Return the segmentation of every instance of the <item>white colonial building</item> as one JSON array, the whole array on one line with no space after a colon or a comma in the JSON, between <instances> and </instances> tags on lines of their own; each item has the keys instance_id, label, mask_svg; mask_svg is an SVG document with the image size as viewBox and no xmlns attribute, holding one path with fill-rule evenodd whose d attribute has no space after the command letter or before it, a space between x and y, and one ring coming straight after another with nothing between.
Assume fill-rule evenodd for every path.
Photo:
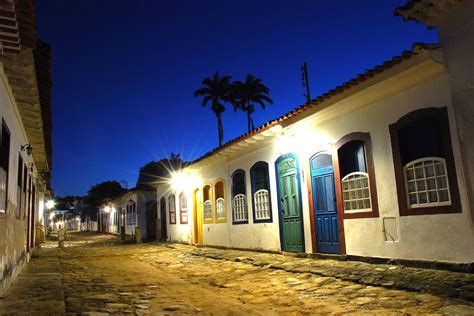
<instances>
[{"instance_id":1,"label":"white colonial building","mask_svg":"<svg viewBox=\"0 0 474 316\"><path fill-rule=\"evenodd\" d=\"M156 189L137 189L135 188L128 191L123 194L108 201L99 207L98 230L102 232L135 236L137 227L139 227L142 240L156 240L156 220L157 216L156 193Z\"/></svg>"},{"instance_id":2,"label":"white colonial building","mask_svg":"<svg viewBox=\"0 0 474 316\"><path fill-rule=\"evenodd\" d=\"M253 131L229 142L198 159L176 174L172 184L158 187L159 218L163 224L163 234L168 240L231 247L313 253L345 254L356 256L467 263L474 262L474 148L472 138L474 134L474 44L474 1L421 1L408 1L407 6L397 9L396 14L439 28L440 45L415 44L412 49L352 79L331 91L273 121L269 122Z\"/></svg>"},{"instance_id":3,"label":"white colonial building","mask_svg":"<svg viewBox=\"0 0 474 316\"><path fill-rule=\"evenodd\" d=\"M2 3L0 26L0 114L1 118L0 143L0 297L4 294L8 287L29 259L36 243L44 238L44 200L50 193L49 183L51 164L51 74L50 69L51 57L50 46L37 40L34 1L30 0L18 1L14 0Z\"/></svg>"}]
</instances>

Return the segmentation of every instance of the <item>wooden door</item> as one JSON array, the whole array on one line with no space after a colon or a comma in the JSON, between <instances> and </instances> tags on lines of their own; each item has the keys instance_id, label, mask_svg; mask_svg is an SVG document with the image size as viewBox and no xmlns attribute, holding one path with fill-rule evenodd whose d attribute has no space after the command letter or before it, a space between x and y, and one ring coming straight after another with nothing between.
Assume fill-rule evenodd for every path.
<instances>
[{"instance_id":1,"label":"wooden door","mask_svg":"<svg viewBox=\"0 0 474 316\"><path fill-rule=\"evenodd\" d=\"M310 161L311 169L313 204L315 223L316 236L317 252L322 253L340 253L340 247L338 231L338 223L337 208L332 160L332 156L325 153L314 156Z\"/></svg>"},{"instance_id":2,"label":"wooden door","mask_svg":"<svg viewBox=\"0 0 474 316\"><path fill-rule=\"evenodd\" d=\"M152 240L156 240L156 233L157 211L157 202L155 201L150 201L146 202L146 229L147 239Z\"/></svg>"},{"instance_id":3,"label":"wooden door","mask_svg":"<svg viewBox=\"0 0 474 316\"><path fill-rule=\"evenodd\" d=\"M125 235L125 208L121 208L120 211L120 216L119 221L120 219L119 230L119 234L124 235Z\"/></svg>"},{"instance_id":4,"label":"wooden door","mask_svg":"<svg viewBox=\"0 0 474 316\"><path fill-rule=\"evenodd\" d=\"M161 233L161 239L162 241L166 241L168 236L167 235L167 226L166 207L166 200L163 196L160 201L160 213Z\"/></svg>"},{"instance_id":5,"label":"wooden door","mask_svg":"<svg viewBox=\"0 0 474 316\"><path fill-rule=\"evenodd\" d=\"M202 202L202 198L201 194L202 190L196 189L193 193L193 219L194 239L194 243L201 244L203 243L202 220L202 209L203 211Z\"/></svg>"},{"instance_id":6,"label":"wooden door","mask_svg":"<svg viewBox=\"0 0 474 316\"><path fill-rule=\"evenodd\" d=\"M295 156L289 155L290 156L280 157L277 161L278 194L279 204L280 226L281 244L282 251L300 252L304 252L304 244L303 223L301 197L300 189L298 164Z\"/></svg>"},{"instance_id":7,"label":"wooden door","mask_svg":"<svg viewBox=\"0 0 474 316\"><path fill-rule=\"evenodd\" d=\"M114 230L113 232L117 234L119 233L119 214L117 210L115 213L114 211L114 215L113 224Z\"/></svg>"}]
</instances>

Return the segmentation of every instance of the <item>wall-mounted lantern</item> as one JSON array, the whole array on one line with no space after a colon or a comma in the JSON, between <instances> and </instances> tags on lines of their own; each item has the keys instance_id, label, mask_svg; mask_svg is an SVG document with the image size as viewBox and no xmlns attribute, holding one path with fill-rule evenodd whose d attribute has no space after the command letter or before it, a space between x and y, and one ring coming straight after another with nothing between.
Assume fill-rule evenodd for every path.
<instances>
[{"instance_id":1,"label":"wall-mounted lantern","mask_svg":"<svg viewBox=\"0 0 474 316\"><path fill-rule=\"evenodd\" d=\"M28 156L30 156L32 152L32 146L28 143L29 144L25 144L21 146L21 151L25 151L26 152Z\"/></svg>"}]
</instances>

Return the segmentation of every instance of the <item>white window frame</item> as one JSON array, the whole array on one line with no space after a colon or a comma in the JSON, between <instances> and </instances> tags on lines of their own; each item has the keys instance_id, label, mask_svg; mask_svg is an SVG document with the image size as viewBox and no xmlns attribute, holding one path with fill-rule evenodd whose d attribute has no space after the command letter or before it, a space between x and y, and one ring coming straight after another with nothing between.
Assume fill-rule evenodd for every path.
<instances>
[{"instance_id":1,"label":"white window frame","mask_svg":"<svg viewBox=\"0 0 474 316\"><path fill-rule=\"evenodd\" d=\"M130 206L129 202L126 206L126 225L131 225L130 222Z\"/></svg>"},{"instance_id":2,"label":"white window frame","mask_svg":"<svg viewBox=\"0 0 474 316\"><path fill-rule=\"evenodd\" d=\"M343 200L343 207L345 213L351 213L372 212L372 206L370 186L370 181L369 176L367 172L362 172L358 171L354 172L348 174L341 179ZM347 189L344 188L345 184L350 181L354 181L357 176L359 180L360 179L365 178L367 181L367 187L359 187ZM369 201L369 207L359 208L352 208L352 203L354 202L356 203L360 201L363 203L364 199ZM364 192L364 190L367 190L369 196L353 197L349 197L349 199L346 198L346 193L350 196L353 191L355 195L359 194L356 192ZM346 203L351 203L351 209L346 209Z\"/></svg>"},{"instance_id":3,"label":"white window frame","mask_svg":"<svg viewBox=\"0 0 474 316\"><path fill-rule=\"evenodd\" d=\"M180 225L181 223L185 224L188 223L188 215L187 198L186 194L182 193L181 193L179 197L180 213ZM185 220L183 220L183 213L185 216ZM183 201L184 203L184 208L183 205Z\"/></svg>"},{"instance_id":4,"label":"white window frame","mask_svg":"<svg viewBox=\"0 0 474 316\"><path fill-rule=\"evenodd\" d=\"M137 218L136 203L134 200L134 203L128 203L127 206L127 225L132 226L136 226L137 224Z\"/></svg>"},{"instance_id":5,"label":"white window frame","mask_svg":"<svg viewBox=\"0 0 474 316\"><path fill-rule=\"evenodd\" d=\"M271 219L270 197L269 192L267 189L260 189L254 193L255 216L255 220L264 220Z\"/></svg>"},{"instance_id":6,"label":"white window frame","mask_svg":"<svg viewBox=\"0 0 474 316\"><path fill-rule=\"evenodd\" d=\"M212 208L212 202L209 200L205 200L203 204L203 215L204 221L208 220L212 220L213 219ZM208 215L211 217L206 217L206 215ZM208 214L205 212L208 211Z\"/></svg>"},{"instance_id":7,"label":"white window frame","mask_svg":"<svg viewBox=\"0 0 474 316\"><path fill-rule=\"evenodd\" d=\"M248 215L247 202L246 195L244 194L238 194L233 197L232 203L233 217L233 221L236 222L244 222L248 221Z\"/></svg>"},{"instance_id":8,"label":"white window frame","mask_svg":"<svg viewBox=\"0 0 474 316\"><path fill-rule=\"evenodd\" d=\"M403 173L404 177L407 203L409 209L426 207L447 206L452 205L451 196L451 192L449 184L449 178L447 172L446 159L439 157L424 157L412 161L406 164L403 168ZM410 194L416 194L417 200L418 202L418 192L426 192L427 203L410 204ZM423 177L421 178L416 178L415 165L421 163L422 163ZM439 192L443 190L447 190L448 201L439 202ZM431 176L427 176L425 166L428 163L433 163L433 169L434 174ZM436 169L434 166L437 163L441 163L443 167L444 173L443 175L436 175ZM442 178L440 177L444 177L446 185L446 188L442 188L438 189L438 185L437 178ZM437 192L437 202L429 202L429 192ZM433 190L428 190L428 180L433 178L437 189ZM425 190L418 190L418 186L417 181L421 180L425 180L424 181ZM415 182L415 191L409 192L409 183ZM408 170L413 170L414 178L409 180L408 177Z\"/></svg>"},{"instance_id":9,"label":"white window frame","mask_svg":"<svg viewBox=\"0 0 474 316\"><path fill-rule=\"evenodd\" d=\"M216 218L219 219L224 219L226 218L225 209L225 202L224 198L220 197L216 200Z\"/></svg>"},{"instance_id":10,"label":"white window frame","mask_svg":"<svg viewBox=\"0 0 474 316\"><path fill-rule=\"evenodd\" d=\"M7 171L1 167L0 168L0 214L4 214L6 213L7 201Z\"/></svg>"},{"instance_id":11,"label":"white window frame","mask_svg":"<svg viewBox=\"0 0 474 316\"><path fill-rule=\"evenodd\" d=\"M169 217L170 217L169 222L170 225L174 225L177 224L176 209L176 196L173 194L168 197ZM171 220L174 218L174 221ZM172 207L173 205L173 209ZM174 203L171 203L172 202Z\"/></svg>"}]
</instances>

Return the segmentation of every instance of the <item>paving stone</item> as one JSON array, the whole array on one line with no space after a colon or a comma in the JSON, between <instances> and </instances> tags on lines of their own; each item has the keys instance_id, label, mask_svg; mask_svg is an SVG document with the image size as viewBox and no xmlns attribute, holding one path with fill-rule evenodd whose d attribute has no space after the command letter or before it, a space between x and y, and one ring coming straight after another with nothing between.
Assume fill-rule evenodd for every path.
<instances>
[{"instance_id":1,"label":"paving stone","mask_svg":"<svg viewBox=\"0 0 474 316\"><path fill-rule=\"evenodd\" d=\"M25 314L34 308L45 314L78 314L87 313L153 315L201 313L208 314L294 314L315 313L342 314L346 313L361 314L473 314L470 294L474 285L474 276L469 274L343 261L300 258L294 256L245 251L226 250L177 244L160 244L120 245L118 238L111 236L78 234L78 241L71 240L65 249L52 248L38 258L31 261L4 299L0 299L0 311L12 314ZM421 294L393 289L408 288Z\"/></svg>"},{"instance_id":2,"label":"paving stone","mask_svg":"<svg viewBox=\"0 0 474 316\"><path fill-rule=\"evenodd\" d=\"M92 300L96 300L108 302L113 302L117 300L117 296L113 294L106 293L104 294L97 294L89 296L86 296L85 299Z\"/></svg>"},{"instance_id":3,"label":"paving stone","mask_svg":"<svg viewBox=\"0 0 474 316\"><path fill-rule=\"evenodd\" d=\"M168 306L163 308L164 311L178 311L183 309L183 306L179 305L171 305L173 306Z\"/></svg>"},{"instance_id":4,"label":"paving stone","mask_svg":"<svg viewBox=\"0 0 474 316\"><path fill-rule=\"evenodd\" d=\"M462 315L474 315L474 308L473 306L461 305L451 305L443 308L442 309L443 312L447 314Z\"/></svg>"},{"instance_id":5,"label":"paving stone","mask_svg":"<svg viewBox=\"0 0 474 316\"><path fill-rule=\"evenodd\" d=\"M353 300L353 303L359 306L369 304L375 301L375 299L371 297L358 297Z\"/></svg>"},{"instance_id":6,"label":"paving stone","mask_svg":"<svg viewBox=\"0 0 474 316\"><path fill-rule=\"evenodd\" d=\"M151 306L140 304L136 305L133 307L140 309L149 309L150 307Z\"/></svg>"},{"instance_id":7,"label":"paving stone","mask_svg":"<svg viewBox=\"0 0 474 316\"><path fill-rule=\"evenodd\" d=\"M399 302L395 300L389 299L379 299L378 302L379 305L385 308L390 309L399 309L403 308L403 305Z\"/></svg>"}]
</instances>

